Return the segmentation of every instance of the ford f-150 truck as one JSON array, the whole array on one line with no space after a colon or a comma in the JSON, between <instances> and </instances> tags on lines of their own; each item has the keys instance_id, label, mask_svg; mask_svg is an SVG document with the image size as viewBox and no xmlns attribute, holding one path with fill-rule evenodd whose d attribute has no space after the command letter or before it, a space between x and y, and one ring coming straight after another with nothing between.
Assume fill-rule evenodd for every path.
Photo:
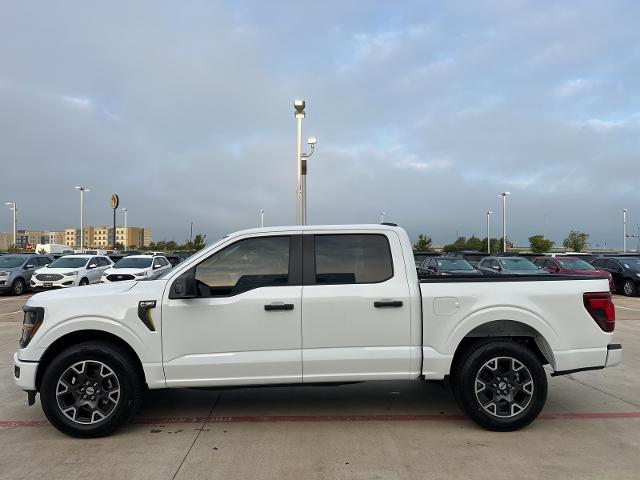
<instances>
[{"instance_id":1,"label":"ford f-150 truck","mask_svg":"<svg viewBox=\"0 0 640 480\"><path fill-rule=\"evenodd\" d=\"M128 281L36 294L25 304L22 334L14 360L14 379L33 405L39 391L43 411L54 426L66 434L83 438L110 434L140 407L143 389L359 382L369 380L442 380L448 377L459 406L477 423L490 430L507 431L518 429L532 422L544 407L547 391L546 369L553 375L613 366L621 362L621 345L611 343L615 317L607 280L590 277L537 276L457 277L437 276L419 281L408 236L402 227L383 225L260 228L237 232L202 250L157 279Z\"/></svg>"}]
</instances>

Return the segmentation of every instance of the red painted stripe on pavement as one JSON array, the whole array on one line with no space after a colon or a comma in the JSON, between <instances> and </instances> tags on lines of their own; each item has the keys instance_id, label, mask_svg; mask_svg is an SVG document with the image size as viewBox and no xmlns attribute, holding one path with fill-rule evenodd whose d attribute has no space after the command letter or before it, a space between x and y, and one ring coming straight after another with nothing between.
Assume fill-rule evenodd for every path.
<instances>
[{"instance_id":1,"label":"red painted stripe on pavement","mask_svg":"<svg viewBox=\"0 0 640 480\"><path fill-rule=\"evenodd\" d=\"M396 415L391 414L387 415L297 415L229 416L155 417L139 417L134 419L133 423L139 425L190 424L217 423L270 423L287 422L291 423L300 422L380 422L388 421L392 422L411 421L452 421L467 420L466 416L458 414L434 414ZM582 420L605 419L629 419L640 418L640 412L588 412L586 413L553 413L541 415L539 420ZM25 427L40 427L50 425L46 420L0 420L0 428L7 429Z\"/></svg>"}]
</instances>

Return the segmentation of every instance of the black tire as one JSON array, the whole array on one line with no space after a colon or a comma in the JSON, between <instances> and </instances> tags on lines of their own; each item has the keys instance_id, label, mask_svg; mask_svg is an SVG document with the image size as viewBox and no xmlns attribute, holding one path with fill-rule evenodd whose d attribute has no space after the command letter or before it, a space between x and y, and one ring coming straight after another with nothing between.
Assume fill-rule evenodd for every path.
<instances>
[{"instance_id":1,"label":"black tire","mask_svg":"<svg viewBox=\"0 0 640 480\"><path fill-rule=\"evenodd\" d=\"M637 294L637 289L636 285L632 280L628 279L626 279L623 284L622 291L622 293L626 296L636 296Z\"/></svg>"},{"instance_id":2,"label":"black tire","mask_svg":"<svg viewBox=\"0 0 640 480\"><path fill-rule=\"evenodd\" d=\"M25 281L21 278L17 278L13 283L11 289L11 294L16 296L20 295L25 292L26 285Z\"/></svg>"},{"instance_id":3,"label":"black tire","mask_svg":"<svg viewBox=\"0 0 640 480\"><path fill-rule=\"evenodd\" d=\"M44 413L53 426L66 435L79 438L100 437L109 435L131 418L141 405L143 392L143 385L134 362L128 353L116 345L101 341L89 341L72 346L58 354L47 367L43 375L40 391L41 402ZM67 391L57 394L59 382L63 379L68 380L67 375L77 375L77 381ZM93 385L91 375L99 367L99 380ZM91 398L84 399L87 393L96 394L95 402L90 402ZM74 412L68 413L77 419L71 418L62 411L65 406ZM117 386L117 403L113 398L115 388L110 389L109 384ZM71 367L79 368L84 365L84 375ZM104 417L94 419L94 414ZM83 388L84 395L79 391Z\"/></svg>"},{"instance_id":4,"label":"black tire","mask_svg":"<svg viewBox=\"0 0 640 480\"><path fill-rule=\"evenodd\" d=\"M545 405L547 393L547 378L542 364L535 354L525 346L513 341L498 340L470 345L465 356L458 365L452 383L456 399L465 413L480 426L493 431L515 431L527 426L539 415Z\"/></svg>"},{"instance_id":5,"label":"black tire","mask_svg":"<svg viewBox=\"0 0 640 480\"><path fill-rule=\"evenodd\" d=\"M79 286L85 286L89 285L89 280L86 278L82 278L79 283Z\"/></svg>"}]
</instances>

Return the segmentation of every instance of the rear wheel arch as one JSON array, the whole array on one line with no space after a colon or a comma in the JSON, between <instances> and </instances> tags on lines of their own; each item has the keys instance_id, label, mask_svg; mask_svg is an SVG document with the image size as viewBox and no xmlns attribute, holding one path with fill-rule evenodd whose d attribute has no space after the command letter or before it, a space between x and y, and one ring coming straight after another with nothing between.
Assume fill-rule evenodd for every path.
<instances>
[{"instance_id":1,"label":"rear wheel arch","mask_svg":"<svg viewBox=\"0 0 640 480\"><path fill-rule=\"evenodd\" d=\"M92 341L100 341L112 344L120 348L128 355L135 366L136 372L140 380L146 385L146 377L139 357L135 351L126 341L114 334L99 330L82 330L67 334L57 339L46 349L39 362L36 377L36 390L39 392L42 380L48 366L59 353L72 346L83 342Z\"/></svg>"},{"instance_id":2,"label":"rear wheel arch","mask_svg":"<svg viewBox=\"0 0 640 480\"><path fill-rule=\"evenodd\" d=\"M497 320L480 325L468 332L458 345L455 351L451 365L450 374L454 375L456 369L465 358L472 352L481 346L488 343L496 341L511 341L522 344L532 351L541 362L542 365L549 364L554 368L555 364L553 352L547 340L534 328L529 325L519 322L511 320Z\"/></svg>"}]
</instances>

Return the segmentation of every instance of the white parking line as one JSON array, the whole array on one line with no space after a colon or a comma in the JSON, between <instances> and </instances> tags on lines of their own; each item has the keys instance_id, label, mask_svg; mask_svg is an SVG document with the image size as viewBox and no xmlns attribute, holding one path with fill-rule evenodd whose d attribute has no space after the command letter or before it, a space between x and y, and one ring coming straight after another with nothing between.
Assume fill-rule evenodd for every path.
<instances>
[{"instance_id":1,"label":"white parking line","mask_svg":"<svg viewBox=\"0 0 640 480\"><path fill-rule=\"evenodd\" d=\"M616 306L616 308L638 312L640 312L640 309L636 309L620 306Z\"/></svg>"},{"instance_id":2,"label":"white parking line","mask_svg":"<svg viewBox=\"0 0 640 480\"><path fill-rule=\"evenodd\" d=\"M1 314L0 315L0 316L4 316L11 315L22 312L22 310L17 310L19 311L5 313Z\"/></svg>"}]
</instances>

